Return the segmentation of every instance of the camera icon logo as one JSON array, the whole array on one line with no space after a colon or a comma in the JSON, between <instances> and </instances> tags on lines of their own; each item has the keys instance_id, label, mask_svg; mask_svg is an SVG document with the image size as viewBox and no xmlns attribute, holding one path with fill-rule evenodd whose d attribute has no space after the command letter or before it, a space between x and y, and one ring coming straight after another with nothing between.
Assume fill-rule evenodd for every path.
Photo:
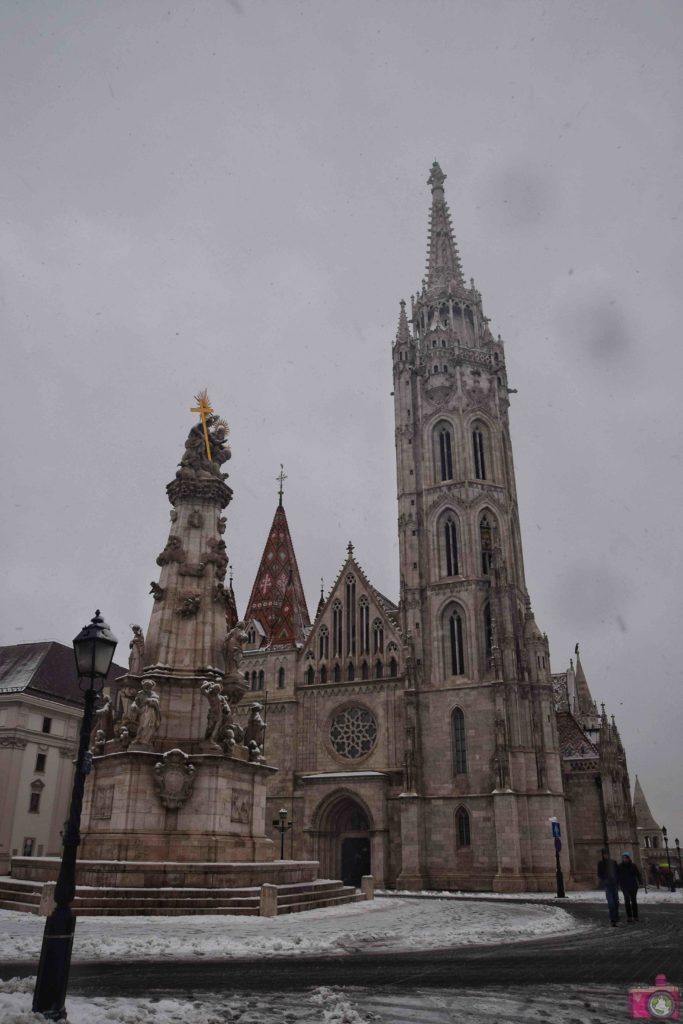
<instances>
[{"instance_id":1,"label":"camera icon logo","mask_svg":"<svg viewBox=\"0 0 683 1024\"><path fill-rule=\"evenodd\" d=\"M669 984L664 974L656 975L654 986L649 988L633 988L629 990L629 1011L631 1018L639 1018L669 1020L678 1020L680 1008L680 994L679 987Z\"/></svg>"}]
</instances>

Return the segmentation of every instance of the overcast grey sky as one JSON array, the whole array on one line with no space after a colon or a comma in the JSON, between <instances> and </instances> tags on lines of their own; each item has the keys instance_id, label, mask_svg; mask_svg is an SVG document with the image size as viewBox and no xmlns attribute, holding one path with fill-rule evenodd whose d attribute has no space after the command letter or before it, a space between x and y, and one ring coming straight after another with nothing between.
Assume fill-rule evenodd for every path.
<instances>
[{"instance_id":1,"label":"overcast grey sky","mask_svg":"<svg viewBox=\"0 0 683 1024\"><path fill-rule=\"evenodd\" d=\"M391 350L399 306L420 285L426 251L429 165L440 160L466 276L474 276L493 327L506 341L510 385L518 389L511 412L528 583L537 619L550 636L554 671L565 669L578 639L593 695L618 716L633 778L638 773L657 819L683 838L681 636L681 281L681 62L683 7L678 0L592 2L299 2L268 0L1 2L0 47L0 225L4 514L0 643L71 638L99 606L120 638L119 660L125 661L130 624L150 617L148 590L169 527L166 492L190 425L192 397L204 385L231 426L233 500L226 537L243 612L276 504L279 462L286 464L285 502L311 612L315 609L320 575L332 582L351 537L359 560L379 590L398 596Z\"/></svg>"}]
</instances>

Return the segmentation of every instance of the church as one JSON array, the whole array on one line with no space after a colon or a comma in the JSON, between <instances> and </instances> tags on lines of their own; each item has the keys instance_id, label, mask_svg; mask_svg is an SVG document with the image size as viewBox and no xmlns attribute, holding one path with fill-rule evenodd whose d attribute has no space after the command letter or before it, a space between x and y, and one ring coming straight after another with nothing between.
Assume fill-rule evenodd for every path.
<instances>
[{"instance_id":1,"label":"church","mask_svg":"<svg viewBox=\"0 0 683 1024\"><path fill-rule=\"evenodd\" d=\"M266 820L275 822L282 807L292 822L285 856L319 861L322 875L354 884L371 872L378 885L407 889L546 891L555 889L556 859L549 818L557 819L561 833L561 865L569 888L593 887L601 846L638 850L626 758L616 724L593 700L578 652L565 673L552 673L548 640L536 622L525 578L509 420L510 399L503 341L491 332L479 290L465 280L444 191L445 175L437 162L432 165L427 274L408 308L402 301L392 349L397 477L400 590L397 602L377 591L363 569L360 555L350 542L332 588L310 616L281 492L244 618L246 636L243 670L267 723L265 759L280 770L268 780Z\"/></svg>"}]
</instances>

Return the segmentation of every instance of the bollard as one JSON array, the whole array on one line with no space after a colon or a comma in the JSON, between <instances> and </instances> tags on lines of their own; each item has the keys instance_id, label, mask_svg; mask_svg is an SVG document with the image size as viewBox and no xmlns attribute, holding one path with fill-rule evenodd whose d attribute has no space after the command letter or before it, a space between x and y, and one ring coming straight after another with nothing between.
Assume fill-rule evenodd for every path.
<instances>
[{"instance_id":1,"label":"bollard","mask_svg":"<svg viewBox=\"0 0 683 1024\"><path fill-rule=\"evenodd\" d=\"M363 893L366 900L370 900L374 899L374 891L375 887L374 878L372 875L364 875L361 879L361 892Z\"/></svg>"},{"instance_id":2,"label":"bollard","mask_svg":"<svg viewBox=\"0 0 683 1024\"><path fill-rule=\"evenodd\" d=\"M277 886L267 883L263 883L260 889L260 903L259 916L264 917L272 917L277 916L277 899L278 891Z\"/></svg>"}]
</instances>

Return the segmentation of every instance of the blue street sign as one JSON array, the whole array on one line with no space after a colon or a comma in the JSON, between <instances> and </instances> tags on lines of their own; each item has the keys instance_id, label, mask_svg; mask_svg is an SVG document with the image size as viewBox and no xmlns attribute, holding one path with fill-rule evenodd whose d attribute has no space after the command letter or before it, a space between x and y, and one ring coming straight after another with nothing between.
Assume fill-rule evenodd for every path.
<instances>
[{"instance_id":1,"label":"blue street sign","mask_svg":"<svg viewBox=\"0 0 683 1024\"><path fill-rule=\"evenodd\" d=\"M559 821L552 821L551 823L552 835L555 839L559 839L561 836L561 829Z\"/></svg>"},{"instance_id":2,"label":"blue street sign","mask_svg":"<svg viewBox=\"0 0 683 1024\"><path fill-rule=\"evenodd\" d=\"M554 841L555 850L558 854L561 851L562 847L562 843L560 838L555 838Z\"/></svg>"}]
</instances>

